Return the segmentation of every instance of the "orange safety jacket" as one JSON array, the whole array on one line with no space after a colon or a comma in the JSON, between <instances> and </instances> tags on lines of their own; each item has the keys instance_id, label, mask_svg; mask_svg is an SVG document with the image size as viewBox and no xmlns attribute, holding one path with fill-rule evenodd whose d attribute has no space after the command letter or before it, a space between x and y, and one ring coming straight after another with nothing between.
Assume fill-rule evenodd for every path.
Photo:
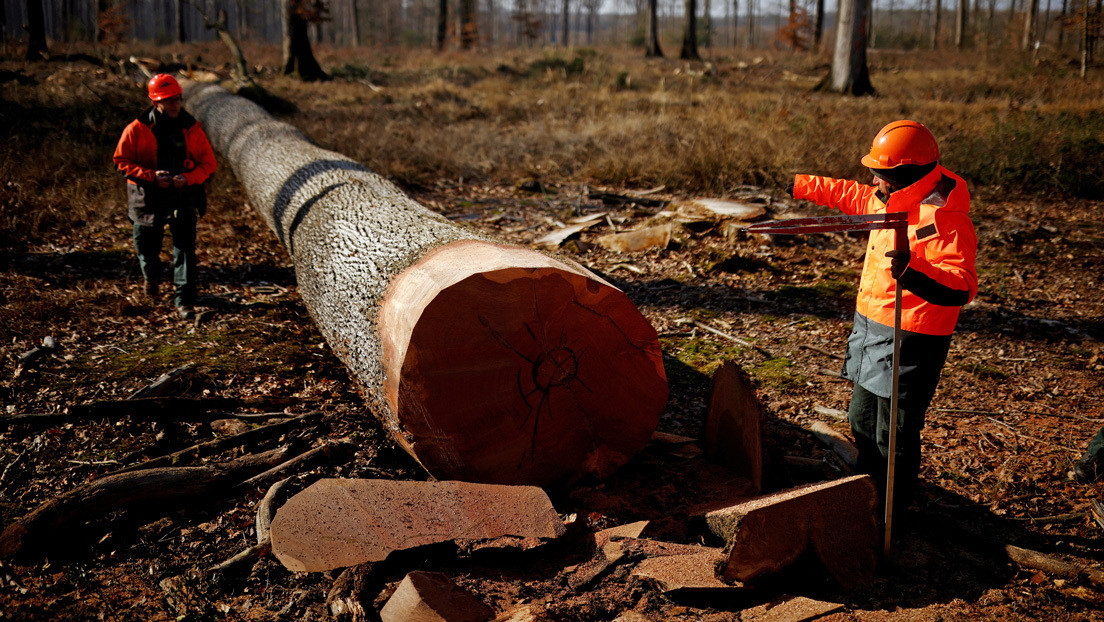
<instances>
[{"instance_id":1,"label":"orange safety jacket","mask_svg":"<svg viewBox=\"0 0 1104 622\"><path fill-rule=\"evenodd\" d=\"M151 127L154 116L151 109L134 120L126 127L114 152L113 159L120 172L125 175L130 183L141 183L156 184L157 156L157 142ZM179 116L185 140L186 159L183 174L187 181L188 186L203 184L216 170L216 161L212 148L200 123L185 111L181 111Z\"/></svg>"},{"instance_id":2,"label":"orange safety jacket","mask_svg":"<svg viewBox=\"0 0 1104 622\"><path fill-rule=\"evenodd\" d=\"M911 255L908 269L902 277L902 330L926 335L949 336L954 330L961 307L977 295L976 235L968 214L970 200L965 180L939 165L919 181L890 194L887 202L876 187L852 181L796 174L793 196L852 214L872 214L908 211L908 237ZM890 260L884 253L894 249L895 235L891 229L870 232L857 301L857 313L881 325L893 327L896 283L890 273Z\"/></svg>"}]
</instances>

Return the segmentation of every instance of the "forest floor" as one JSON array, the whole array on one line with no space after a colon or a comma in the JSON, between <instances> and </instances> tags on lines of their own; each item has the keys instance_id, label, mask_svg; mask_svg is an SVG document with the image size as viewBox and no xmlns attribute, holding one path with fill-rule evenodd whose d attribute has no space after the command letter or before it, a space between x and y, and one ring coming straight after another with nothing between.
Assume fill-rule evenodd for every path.
<instances>
[{"instance_id":1,"label":"forest floor","mask_svg":"<svg viewBox=\"0 0 1104 622\"><path fill-rule=\"evenodd\" d=\"M591 530L644 519L654 522L646 537L696 543L685 512L702 501L699 475L713 469L702 459L651 445L605 482L586 482L548 492L559 514L576 517L569 535L531 550L488 553L431 546L380 564L360 588L366 609L378 609L407 571L441 571L499 612L527 602L540 620L751 620L790 595L841 603L842 607L818 620L1104 620L1104 590L1082 577L1063 577L1012 564L992 543L1018 545L1083 566L1104 565L1104 535L1089 511L1104 485L1074 482L1069 468L1104 422L1104 231L1101 202L976 192L971 212L979 237L980 294L965 307L923 435L922 489L895 549L868 586L846 592L809 567L731 594L707 598L667 595L624 572L612 572L580 591L570 587L570 570L592 555L583 536ZM355 456L296 472L289 483L294 492L322 477L428 478L385 434L339 361L331 354L299 297L289 256L253 209L239 184L227 173L212 188L212 208L198 229L202 286L198 319L180 320L168 301L144 298L123 209L110 205L69 232L0 250L0 299L3 303L0 396L8 421L0 420L0 524L7 525L49 500L118 469L287 414L322 413L293 433L202 460L215 462L281 445L350 438L358 445ZM845 233L772 240L728 232L723 221L685 212L687 197L660 190L619 205L589 198L594 190L629 196L626 188L545 183L541 187L445 181L409 189L417 200L456 222L508 242L527 245L575 216L604 212L607 217L558 250L601 274L628 294L659 332L672 393L658 430L700 438L712 371L730 359L750 374L766 413L764 477L768 491L844 476L847 467L806 430L818 419L849 435L847 424L827 412L846 409L851 385L835 376L850 327L864 241ZM329 619L327 597L339 573L289 573L271 554L236 575L201 572L252 545L255 508L266 485L179 507L148 506L92 519L78 531L52 534L49 550L0 561L0 620ZM593 244L598 235L675 220L676 238L665 248L618 254ZM161 396L194 399L185 410L128 409L122 401L163 373L191 365ZM829 213L749 185L727 198L764 206L775 218ZM59 349L25 367L18 358L50 335ZM702 323L756 345L752 349L701 328ZM115 403L116 411L81 407L94 402ZM165 580L192 576L166 592Z\"/></svg>"}]
</instances>

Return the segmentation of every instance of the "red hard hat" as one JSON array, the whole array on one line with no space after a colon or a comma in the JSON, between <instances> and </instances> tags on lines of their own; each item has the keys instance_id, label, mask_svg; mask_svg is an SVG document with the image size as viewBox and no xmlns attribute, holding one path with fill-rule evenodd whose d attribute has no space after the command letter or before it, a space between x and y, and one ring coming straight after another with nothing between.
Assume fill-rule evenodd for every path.
<instances>
[{"instance_id":1,"label":"red hard hat","mask_svg":"<svg viewBox=\"0 0 1104 622\"><path fill-rule=\"evenodd\" d=\"M177 80L171 75L162 73L156 75L151 78L148 84L148 91L149 97L152 101L156 102L182 94L182 89Z\"/></svg>"},{"instance_id":2,"label":"red hard hat","mask_svg":"<svg viewBox=\"0 0 1104 622\"><path fill-rule=\"evenodd\" d=\"M874 139L869 154L861 158L861 164L872 169L891 169L903 165L926 165L939 161L939 149L934 135L921 123L909 120L901 120L890 123L881 129Z\"/></svg>"}]
</instances>

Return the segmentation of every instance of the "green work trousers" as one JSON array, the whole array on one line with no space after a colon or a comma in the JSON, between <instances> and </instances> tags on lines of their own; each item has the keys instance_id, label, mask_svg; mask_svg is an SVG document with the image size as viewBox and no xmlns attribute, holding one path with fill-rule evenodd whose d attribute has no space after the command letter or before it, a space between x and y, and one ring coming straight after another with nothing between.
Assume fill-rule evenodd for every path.
<instances>
[{"instance_id":1,"label":"green work trousers","mask_svg":"<svg viewBox=\"0 0 1104 622\"><path fill-rule=\"evenodd\" d=\"M884 513L888 467L891 400L871 393L856 382L849 407L848 414L859 455L856 470L872 477L879 493L880 518ZM906 508L914 496L919 473L921 450L920 432L924 425L925 412L931 400L905 400L899 402L898 407L894 488L894 515Z\"/></svg>"},{"instance_id":2,"label":"green work trousers","mask_svg":"<svg viewBox=\"0 0 1104 622\"><path fill-rule=\"evenodd\" d=\"M168 218L157 218L152 225L133 224L133 238L143 276L149 283L160 284L162 276L161 250L164 233L164 225L168 224L173 246L173 263L174 302L177 307L194 306L197 293L196 226L197 220L195 207L184 206L174 210Z\"/></svg>"}]
</instances>

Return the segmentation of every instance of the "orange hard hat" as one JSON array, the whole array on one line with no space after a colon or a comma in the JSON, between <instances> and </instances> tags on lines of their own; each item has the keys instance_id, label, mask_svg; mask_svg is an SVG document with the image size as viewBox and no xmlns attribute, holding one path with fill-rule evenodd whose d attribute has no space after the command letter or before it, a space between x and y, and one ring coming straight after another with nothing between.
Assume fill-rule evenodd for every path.
<instances>
[{"instance_id":1,"label":"orange hard hat","mask_svg":"<svg viewBox=\"0 0 1104 622\"><path fill-rule=\"evenodd\" d=\"M152 101L156 102L182 94L182 89L177 80L171 75L162 73L153 76L148 83L148 91L149 97Z\"/></svg>"},{"instance_id":2,"label":"orange hard hat","mask_svg":"<svg viewBox=\"0 0 1104 622\"><path fill-rule=\"evenodd\" d=\"M939 161L939 149L934 135L921 123L909 120L899 120L888 124L881 129L873 140L869 154L861 158L861 164L872 169L891 169L903 165L927 165Z\"/></svg>"}]
</instances>

